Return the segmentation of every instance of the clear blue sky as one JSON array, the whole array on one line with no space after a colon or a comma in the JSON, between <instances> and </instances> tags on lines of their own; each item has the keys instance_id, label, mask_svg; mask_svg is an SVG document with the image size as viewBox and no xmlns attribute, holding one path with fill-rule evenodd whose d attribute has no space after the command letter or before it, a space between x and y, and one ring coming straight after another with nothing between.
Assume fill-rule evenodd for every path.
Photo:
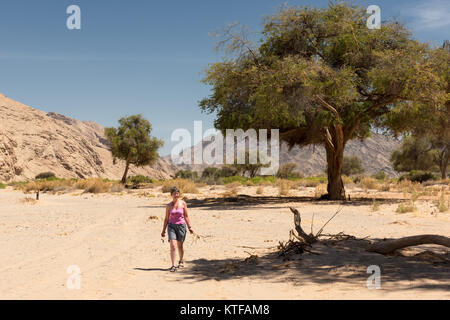
<instances>
[{"instance_id":1,"label":"clear blue sky","mask_svg":"<svg viewBox=\"0 0 450 320\"><path fill-rule=\"evenodd\" d=\"M169 154L173 145L170 141L171 132L178 127L193 130L193 120L203 120L204 130L213 126L213 116L201 113L197 102L211 92L200 81L202 72L209 64L220 60L222 55L214 50L216 39L208 34L237 21L255 31L261 30L261 17L274 13L284 1L274 0L190 0L165 1L143 0L1 0L0 7L0 92L18 101L47 112L53 111L80 120L92 120L104 126L115 126L120 117L141 112L153 125L153 135L165 140L166 144L160 151L161 155ZM417 0L381 1L353 1L364 6L376 4L381 7L383 20L393 18L404 23L413 31L416 38L437 45L449 38L450 17L450 0L421 1ZM66 8L73 3L81 7L82 30L71 30L66 29ZM326 6L328 1L297 1L288 2L293 5L307 5Z\"/></svg>"}]
</instances>

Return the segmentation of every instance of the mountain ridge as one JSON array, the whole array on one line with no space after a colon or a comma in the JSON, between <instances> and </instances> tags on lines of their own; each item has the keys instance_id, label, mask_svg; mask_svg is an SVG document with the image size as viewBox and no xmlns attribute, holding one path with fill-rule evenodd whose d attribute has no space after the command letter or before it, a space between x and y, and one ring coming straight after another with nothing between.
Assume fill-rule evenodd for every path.
<instances>
[{"instance_id":1,"label":"mountain ridge","mask_svg":"<svg viewBox=\"0 0 450 320\"><path fill-rule=\"evenodd\" d=\"M0 93L0 181L6 182L32 179L41 172L52 171L60 178L80 178L99 177L117 180L121 178L125 165L120 159L114 166L110 149L104 134L104 128L93 121L79 121L54 112L46 113L18 102ZM139 167L131 165L129 175L141 174L160 179L166 179L171 177L178 168L160 157L153 166Z\"/></svg>"}]
</instances>

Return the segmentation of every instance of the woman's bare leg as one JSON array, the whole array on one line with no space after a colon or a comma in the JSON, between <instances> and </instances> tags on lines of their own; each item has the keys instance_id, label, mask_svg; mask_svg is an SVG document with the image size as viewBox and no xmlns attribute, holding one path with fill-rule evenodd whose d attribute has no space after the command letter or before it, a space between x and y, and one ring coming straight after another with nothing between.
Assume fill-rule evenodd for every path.
<instances>
[{"instance_id":1,"label":"woman's bare leg","mask_svg":"<svg viewBox=\"0 0 450 320\"><path fill-rule=\"evenodd\" d=\"M178 260L183 261L184 253L183 242L179 241L177 241L179 255L180 259Z\"/></svg>"},{"instance_id":2,"label":"woman's bare leg","mask_svg":"<svg viewBox=\"0 0 450 320\"><path fill-rule=\"evenodd\" d=\"M170 254L171 258L172 266L175 266L176 256L177 240L170 240Z\"/></svg>"}]
</instances>

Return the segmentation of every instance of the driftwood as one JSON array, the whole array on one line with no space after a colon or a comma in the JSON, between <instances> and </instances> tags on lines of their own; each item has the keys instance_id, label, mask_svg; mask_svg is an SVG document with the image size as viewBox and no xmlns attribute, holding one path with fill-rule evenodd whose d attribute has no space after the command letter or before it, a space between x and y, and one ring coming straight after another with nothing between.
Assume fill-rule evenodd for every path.
<instances>
[{"instance_id":1,"label":"driftwood","mask_svg":"<svg viewBox=\"0 0 450 320\"><path fill-rule=\"evenodd\" d=\"M338 209L336 213L324 224L316 235L314 235L313 230L313 226L311 223L311 233L307 234L303 229L301 225L301 216L298 210L292 207L288 207L294 215L294 224L296 233L291 229L290 234L289 241L284 243L280 241L278 246L279 252L279 256L285 256L291 254L307 252L313 254L320 254L307 249L307 247L311 247L315 243L319 241L319 237L324 237L335 238L337 242L340 240L349 239L346 237L352 237L341 233L337 235L321 235L324 228L342 209Z\"/></svg>"},{"instance_id":2,"label":"driftwood","mask_svg":"<svg viewBox=\"0 0 450 320\"><path fill-rule=\"evenodd\" d=\"M444 236L436 235L419 235L415 236L410 236L392 240L382 241L377 242L370 245L366 248L367 251L374 252L382 254L388 254L393 252L396 250L411 246L415 246L425 244L435 244L445 246L450 248L450 238Z\"/></svg>"},{"instance_id":3,"label":"driftwood","mask_svg":"<svg viewBox=\"0 0 450 320\"><path fill-rule=\"evenodd\" d=\"M312 244L318 241L317 240L317 239L312 233L309 235L302 229L301 224L301 217L299 212L297 209L290 207L291 212L294 214L294 220L295 228L297 232L298 236L292 233L290 234L293 235L298 239L299 237L302 238L298 240L302 240L308 244Z\"/></svg>"}]
</instances>

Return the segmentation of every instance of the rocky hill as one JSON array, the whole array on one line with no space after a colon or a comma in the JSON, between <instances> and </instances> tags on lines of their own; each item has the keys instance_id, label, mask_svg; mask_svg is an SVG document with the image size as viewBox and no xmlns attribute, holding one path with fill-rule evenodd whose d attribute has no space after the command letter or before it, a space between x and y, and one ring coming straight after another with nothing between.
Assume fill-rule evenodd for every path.
<instances>
[{"instance_id":1,"label":"rocky hill","mask_svg":"<svg viewBox=\"0 0 450 320\"><path fill-rule=\"evenodd\" d=\"M124 170L124 163L118 161L114 166L110 151L104 136L103 127L93 122L85 122L71 119L59 114L43 112L22 104L0 94L0 181L6 182L33 179L38 173L50 171L55 173L58 177L71 178L77 178L100 177L112 179L120 179ZM141 174L156 178L169 178L178 168L160 157L155 165L142 168L130 167L130 175Z\"/></svg>"}]
</instances>

